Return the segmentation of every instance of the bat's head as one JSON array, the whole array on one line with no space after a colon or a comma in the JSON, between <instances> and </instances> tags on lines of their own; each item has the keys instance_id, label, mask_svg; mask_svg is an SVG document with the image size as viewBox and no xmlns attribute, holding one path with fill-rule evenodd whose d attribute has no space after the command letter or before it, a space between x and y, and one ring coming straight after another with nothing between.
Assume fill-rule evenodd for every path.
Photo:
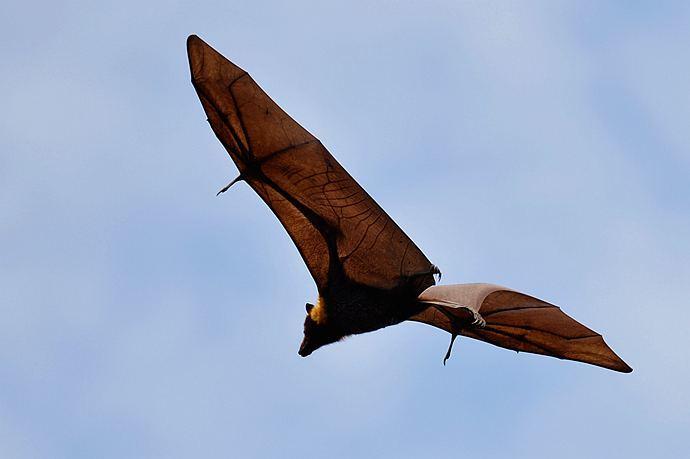
<instances>
[{"instance_id":1,"label":"bat's head","mask_svg":"<svg viewBox=\"0 0 690 459\"><path fill-rule=\"evenodd\" d=\"M344 335L330 324L327 319L322 299L320 297L316 306L308 303L306 305L307 314L304 324L304 337L298 352L300 356L305 357L309 355L317 349L323 346L340 340Z\"/></svg>"}]
</instances>

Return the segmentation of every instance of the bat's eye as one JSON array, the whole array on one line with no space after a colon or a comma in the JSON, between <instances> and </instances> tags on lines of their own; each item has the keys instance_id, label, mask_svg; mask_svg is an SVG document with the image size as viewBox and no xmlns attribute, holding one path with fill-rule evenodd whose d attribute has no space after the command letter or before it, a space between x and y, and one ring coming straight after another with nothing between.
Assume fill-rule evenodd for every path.
<instances>
[{"instance_id":1,"label":"bat's eye","mask_svg":"<svg viewBox=\"0 0 690 459\"><path fill-rule=\"evenodd\" d=\"M309 303L306 303L306 311L308 315L310 312L314 307L314 305Z\"/></svg>"}]
</instances>

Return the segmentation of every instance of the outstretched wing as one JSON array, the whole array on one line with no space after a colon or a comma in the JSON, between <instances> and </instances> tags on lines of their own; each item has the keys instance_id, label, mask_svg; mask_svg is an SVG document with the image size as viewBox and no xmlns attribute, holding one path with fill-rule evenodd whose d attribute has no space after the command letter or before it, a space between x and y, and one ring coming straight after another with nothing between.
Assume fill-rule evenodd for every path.
<instances>
[{"instance_id":1,"label":"outstretched wing","mask_svg":"<svg viewBox=\"0 0 690 459\"><path fill-rule=\"evenodd\" d=\"M213 130L237 166L243 179L258 193L279 219L293 240L320 290L326 287L333 268L342 269L351 280L380 288L393 288L409 277L422 273L430 274L415 277L418 293L434 283L431 263L396 224L332 156L318 140L283 111L256 83L246 72L229 61L198 37L193 35L188 38L187 45L192 81Z\"/></svg>"},{"instance_id":2,"label":"outstretched wing","mask_svg":"<svg viewBox=\"0 0 690 459\"><path fill-rule=\"evenodd\" d=\"M602 336L571 318L556 306L525 294L492 284L462 284L430 287L419 296L419 300L431 306L410 319L429 324L455 334L459 334L487 342L508 349L545 355L587 363L622 372L632 372L631 368L605 343ZM478 313L486 324L472 323L482 321L475 318Z\"/></svg>"}]
</instances>

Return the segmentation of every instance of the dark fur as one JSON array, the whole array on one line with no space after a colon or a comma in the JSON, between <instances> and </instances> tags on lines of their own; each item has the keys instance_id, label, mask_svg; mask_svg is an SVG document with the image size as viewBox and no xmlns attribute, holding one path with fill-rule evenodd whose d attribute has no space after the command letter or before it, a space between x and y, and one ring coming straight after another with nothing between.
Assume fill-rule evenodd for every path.
<instances>
[{"instance_id":1,"label":"dark fur","mask_svg":"<svg viewBox=\"0 0 690 459\"><path fill-rule=\"evenodd\" d=\"M349 335L365 333L403 322L427 307L417 302L417 283L413 277L402 282L400 286L389 290L379 289L350 281L338 282L330 285L328 291L321 294L324 301L326 320L321 324L317 323L310 317L309 313L313 305L307 304L307 314L304 324L304 337L298 353L302 356L307 356L320 347L340 340Z\"/></svg>"}]
</instances>

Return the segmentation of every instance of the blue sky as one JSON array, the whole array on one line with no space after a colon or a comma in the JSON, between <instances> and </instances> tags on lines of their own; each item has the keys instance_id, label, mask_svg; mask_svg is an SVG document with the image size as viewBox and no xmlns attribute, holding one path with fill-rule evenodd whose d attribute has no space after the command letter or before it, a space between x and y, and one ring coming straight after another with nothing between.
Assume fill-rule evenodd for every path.
<instances>
[{"instance_id":1,"label":"blue sky","mask_svg":"<svg viewBox=\"0 0 690 459\"><path fill-rule=\"evenodd\" d=\"M690 7L684 2L328 2L284 2L13 2L3 6L0 144L0 457L355 457L682 457L690 425L689 360L690 210ZM255 194L241 184L219 199L213 196L237 172L209 128L189 80L184 39L195 32L250 73L281 106L319 138L444 272L444 283L493 281L551 301L596 331L636 370L628 376L576 363L511 352L461 338L447 367L440 365L449 336L415 322L348 339L302 359L297 355L305 302L315 300L315 286L284 230Z\"/></svg>"}]
</instances>

